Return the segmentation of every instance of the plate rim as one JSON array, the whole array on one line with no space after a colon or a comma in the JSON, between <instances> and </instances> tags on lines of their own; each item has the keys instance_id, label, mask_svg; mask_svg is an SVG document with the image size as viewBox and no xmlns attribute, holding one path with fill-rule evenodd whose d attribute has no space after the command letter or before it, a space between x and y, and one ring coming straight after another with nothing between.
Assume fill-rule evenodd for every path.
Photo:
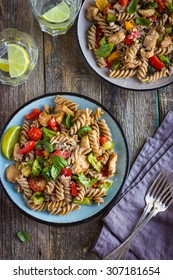
<instances>
[{"instance_id":1,"label":"plate rim","mask_svg":"<svg viewBox=\"0 0 173 280\"><path fill-rule=\"evenodd\" d=\"M120 124L115 118L112 114L103 104L92 98L78 93L68 92L64 91L66 92L57 92L44 94L36 97L26 102L21 106L16 109L9 117L2 130L0 133L0 142L1 144L2 137L6 128L10 122L20 110L24 108L30 104L43 98L51 97L59 95L63 96L64 95L74 96L78 98L85 99L86 99L91 102L102 108L108 115L110 115L116 124L123 138L125 146L126 160L125 173L123 177L122 183L121 183L118 191L116 194L107 205L96 213L91 216L78 221L66 223L56 222L58 223L43 220L39 218L33 216L22 209L13 201L8 193L5 188L0 177L0 184L3 190L12 204L24 215L32 220L33 220L42 224L45 224L49 226L62 227L66 227L73 226L81 224L88 222L92 220L98 216L109 211L114 206L116 198L121 190L124 184L126 179L129 172L129 166L130 160L129 153L129 149L127 140L123 130Z\"/></svg>"},{"instance_id":2,"label":"plate rim","mask_svg":"<svg viewBox=\"0 0 173 280\"><path fill-rule=\"evenodd\" d=\"M78 33L79 27L79 20L81 12L84 6L87 1L88 0L84 0L78 15L77 20L77 40L81 53L82 53L85 60L90 67L93 71L95 73L101 78L103 79L110 84L121 89L124 89L129 91L144 92L156 91L166 87L172 84L173 82L173 80L164 85L161 85L154 88L148 89L136 89L129 87L130 88L123 87L125 86L118 85L112 82L104 76L98 73L91 65L85 55L81 46L79 38L79 31ZM172 75L173 77L173 72ZM145 83L144 86L146 85Z\"/></svg>"}]
</instances>

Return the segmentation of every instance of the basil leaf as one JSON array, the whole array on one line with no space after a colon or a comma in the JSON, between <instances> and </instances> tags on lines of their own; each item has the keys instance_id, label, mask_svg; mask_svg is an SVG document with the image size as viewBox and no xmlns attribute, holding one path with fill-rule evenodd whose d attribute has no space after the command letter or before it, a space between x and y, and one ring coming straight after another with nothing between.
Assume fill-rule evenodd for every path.
<instances>
[{"instance_id":1,"label":"basil leaf","mask_svg":"<svg viewBox=\"0 0 173 280\"><path fill-rule=\"evenodd\" d=\"M42 174L44 177L46 181L50 181L52 179L51 174L51 166L49 166L45 167L42 171Z\"/></svg>"},{"instance_id":2,"label":"basil leaf","mask_svg":"<svg viewBox=\"0 0 173 280\"><path fill-rule=\"evenodd\" d=\"M44 140L48 140L49 142L50 138L51 138L56 135L56 132L48 129L46 127L42 127L41 129L43 133L42 139Z\"/></svg>"},{"instance_id":3,"label":"basil leaf","mask_svg":"<svg viewBox=\"0 0 173 280\"><path fill-rule=\"evenodd\" d=\"M26 231L22 230L20 232L19 230L16 234L19 239L21 242L25 242L30 241L31 237L30 239L30 236Z\"/></svg>"},{"instance_id":4,"label":"basil leaf","mask_svg":"<svg viewBox=\"0 0 173 280\"><path fill-rule=\"evenodd\" d=\"M92 129L91 127L87 126L83 126L83 127L79 129L77 133L79 136L84 133L90 132Z\"/></svg>"},{"instance_id":5,"label":"basil leaf","mask_svg":"<svg viewBox=\"0 0 173 280\"><path fill-rule=\"evenodd\" d=\"M71 114L68 114L66 118L66 125L69 130L71 126Z\"/></svg>"},{"instance_id":6,"label":"basil leaf","mask_svg":"<svg viewBox=\"0 0 173 280\"><path fill-rule=\"evenodd\" d=\"M112 43L108 43L110 44L106 44L100 45L96 52L96 56L100 57L107 58L112 51L114 47L114 44Z\"/></svg>"},{"instance_id":7,"label":"basil leaf","mask_svg":"<svg viewBox=\"0 0 173 280\"><path fill-rule=\"evenodd\" d=\"M51 175L53 179L56 179L60 172L61 171L61 167L58 167L54 165L52 165L51 170Z\"/></svg>"},{"instance_id":8,"label":"basil leaf","mask_svg":"<svg viewBox=\"0 0 173 280\"><path fill-rule=\"evenodd\" d=\"M136 19L136 24L143 26L147 26L151 24L151 20L147 19L148 18L139 17L137 18Z\"/></svg>"},{"instance_id":9,"label":"basil leaf","mask_svg":"<svg viewBox=\"0 0 173 280\"><path fill-rule=\"evenodd\" d=\"M90 187L96 182L97 182L98 179L96 178L92 178L90 181L86 180L86 179L85 175L81 174L80 175L79 173L78 178L80 182L81 183L86 187Z\"/></svg>"},{"instance_id":10,"label":"basil leaf","mask_svg":"<svg viewBox=\"0 0 173 280\"><path fill-rule=\"evenodd\" d=\"M138 0L132 0L129 4L127 8L127 12L131 15L135 13L137 9L138 4Z\"/></svg>"},{"instance_id":11,"label":"basil leaf","mask_svg":"<svg viewBox=\"0 0 173 280\"><path fill-rule=\"evenodd\" d=\"M48 152L53 152L53 147L49 142L45 140L43 140L39 141L36 145L36 149L41 149L42 147L43 145Z\"/></svg>"},{"instance_id":12,"label":"basil leaf","mask_svg":"<svg viewBox=\"0 0 173 280\"><path fill-rule=\"evenodd\" d=\"M145 9L152 8L157 9L158 8L158 4L155 2L145 2L147 3L143 3L141 7L143 8L141 9Z\"/></svg>"},{"instance_id":13,"label":"basil leaf","mask_svg":"<svg viewBox=\"0 0 173 280\"><path fill-rule=\"evenodd\" d=\"M62 168L67 166L67 161L63 158L59 156L52 156L51 158L55 166L58 167Z\"/></svg>"}]
</instances>

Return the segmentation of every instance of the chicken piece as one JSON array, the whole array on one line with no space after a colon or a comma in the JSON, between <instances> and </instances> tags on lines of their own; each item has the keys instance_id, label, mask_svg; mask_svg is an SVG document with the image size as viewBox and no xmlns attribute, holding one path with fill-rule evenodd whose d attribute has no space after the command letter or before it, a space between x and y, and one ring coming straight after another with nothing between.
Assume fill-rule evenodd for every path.
<instances>
[{"instance_id":1,"label":"chicken piece","mask_svg":"<svg viewBox=\"0 0 173 280\"><path fill-rule=\"evenodd\" d=\"M159 37L159 35L157 31L153 29L149 31L144 39L144 40L143 44L145 48L142 48L140 51L142 58L148 58L154 55L154 51L156 44L157 40Z\"/></svg>"},{"instance_id":2,"label":"chicken piece","mask_svg":"<svg viewBox=\"0 0 173 280\"><path fill-rule=\"evenodd\" d=\"M63 113L65 112L58 112L52 116L55 117L55 118L59 125L60 124L61 124L63 120L65 114Z\"/></svg>"},{"instance_id":3,"label":"chicken piece","mask_svg":"<svg viewBox=\"0 0 173 280\"><path fill-rule=\"evenodd\" d=\"M38 120L41 125L45 127L47 126L50 119L51 119L51 115L47 113L44 111L43 113L42 111L39 115L39 116Z\"/></svg>"},{"instance_id":4,"label":"chicken piece","mask_svg":"<svg viewBox=\"0 0 173 280\"><path fill-rule=\"evenodd\" d=\"M169 36L165 36L161 43L161 47L165 48L169 47L172 43L171 37Z\"/></svg>"},{"instance_id":5,"label":"chicken piece","mask_svg":"<svg viewBox=\"0 0 173 280\"><path fill-rule=\"evenodd\" d=\"M13 160L19 162L17 161L22 161L23 157L23 155L19 153L19 151L21 148L20 144L18 143L16 143L13 150Z\"/></svg>"},{"instance_id":6,"label":"chicken piece","mask_svg":"<svg viewBox=\"0 0 173 280\"><path fill-rule=\"evenodd\" d=\"M6 168L5 175L7 181L12 183L16 183L16 179L19 175L20 174L20 170L14 165L10 165Z\"/></svg>"},{"instance_id":7,"label":"chicken piece","mask_svg":"<svg viewBox=\"0 0 173 280\"><path fill-rule=\"evenodd\" d=\"M56 105L55 110L55 112L64 112L67 116L69 114L73 117L74 116L74 112L71 110L65 105Z\"/></svg>"},{"instance_id":8,"label":"chicken piece","mask_svg":"<svg viewBox=\"0 0 173 280\"><path fill-rule=\"evenodd\" d=\"M90 143L88 135L86 135L82 137L80 142L80 146L81 148L90 149Z\"/></svg>"},{"instance_id":9,"label":"chicken piece","mask_svg":"<svg viewBox=\"0 0 173 280\"><path fill-rule=\"evenodd\" d=\"M151 8L149 9L139 9L138 11L142 16L146 17L150 17L154 15L155 15L155 9Z\"/></svg>"},{"instance_id":10,"label":"chicken piece","mask_svg":"<svg viewBox=\"0 0 173 280\"><path fill-rule=\"evenodd\" d=\"M89 18L87 19L91 21L95 19L93 18L98 14L99 10L97 7L91 6L87 9L86 17Z\"/></svg>"},{"instance_id":11,"label":"chicken piece","mask_svg":"<svg viewBox=\"0 0 173 280\"><path fill-rule=\"evenodd\" d=\"M123 30L119 30L119 31L112 35L108 37L108 43L114 43L112 44L117 45L125 39L125 34Z\"/></svg>"},{"instance_id":12,"label":"chicken piece","mask_svg":"<svg viewBox=\"0 0 173 280\"><path fill-rule=\"evenodd\" d=\"M118 158L118 155L116 153L112 152L109 157L108 163L107 164L108 168L108 172L109 176L108 176L109 178L113 176L113 175L116 171L116 166Z\"/></svg>"},{"instance_id":13,"label":"chicken piece","mask_svg":"<svg viewBox=\"0 0 173 280\"><path fill-rule=\"evenodd\" d=\"M44 110L46 113L50 113L50 112L52 108L52 106L44 105Z\"/></svg>"},{"instance_id":14,"label":"chicken piece","mask_svg":"<svg viewBox=\"0 0 173 280\"><path fill-rule=\"evenodd\" d=\"M78 109L75 113L74 117L71 119L71 122L75 122L83 112L83 110L82 109Z\"/></svg>"},{"instance_id":15,"label":"chicken piece","mask_svg":"<svg viewBox=\"0 0 173 280\"><path fill-rule=\"evenodd\" d=\"M159 38L159 34L158 33L155 29L151 29L147 34L145 38L144 37L144 41L143 43L144 47L148 50L150 50L154 48L155 48L156 43L158 38Z\"/></svg>"},{"instance_id":16,"label":"chicken piece","mask_svg":"<svg viewBox=\"0 0 173 280\"><path fill-rule=\"evenodd\" d=\"M73 166L73 173L75 174L79 174L79 173L87 171L88 167L89 169L90 164L87 159L87 156L83 155L79 157L78 161L75 162Z\"/></svg>"}]
</instances>

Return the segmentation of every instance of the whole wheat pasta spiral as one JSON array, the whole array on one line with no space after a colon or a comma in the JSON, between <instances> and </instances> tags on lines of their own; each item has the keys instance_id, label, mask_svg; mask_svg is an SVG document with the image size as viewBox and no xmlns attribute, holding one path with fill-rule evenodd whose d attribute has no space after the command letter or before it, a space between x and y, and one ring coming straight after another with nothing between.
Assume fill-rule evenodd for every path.
<instances>
[{"instance_id":1,"label":"whole wheat pasta spiral","mask_svg":"<svg viewBox=\"0 0 173 280\"><path fill-rule=\"evenodd\" d=\"M88 46L90 50L94 49L96 45L96 27L97 26L93 25L89 28L88 33Z\"/></svg>"},{"instance_id":2,"label":"whole wheat pasta spiral","mask_svg":"<svg viewBox=\"0 0 173 280\"><path fill-rule=\"evenodd\" d=\"M70 131L70 135L74 135L80 128L86 125L88 120L89 120L91 111L87 108L85 111L85 112L82 113L76 122L71 128Z\"/></svg>"},{"instance_id":3,"label":"whole wheat pasta spiral","mask_svg":"<svg viewBox=\"0 0 173 280\"><path fill-rule=\"evenodd\" d=\"M169 75L169 73L167 69L163 69L163 70L155 72L155 73L147 77L146 79L144 78L146 83L149 83L154 82L161 78L165 77Z\"/></svg>"},{"instance_id":4,"label":"whole wheat pasta spiral","mask_svg":"<svg viewBox=\"0 0 173 280\"><path fill-rule=\"evenodd\" d=\"M124 69L122 70L114 70L109 72L109 77L114 78L127 78L135 76L137 72L135 69Z\"/></svg>"},{"instance_id":5,"label":"whole wheat pasta spiral","mask_svg":"<svg viewBox=\"0 0 173 280\"><path fill-rule=\"evenodd\" d=\"M29 139L28 135L28 131L30 128L30 124L29 122L25 120L25 121L21 128L20 135L20 143L21 145L25 145L26 143L26 141L27 143Z\"/></svg>"},{"instance_id":6,"label":"whole wheat pasta spiral","mask_svg":"<svg viewBox=\"0 0 173 280\"><path fill-rule=\"evenodd\" d=\"M112 142L112 136L109 128L105 120L104 121L103 119L99 121L98 124L100 128L101 132L102 135L106 136L107 140L108 141Z\"/></svg>"},{"instance_id":7,"label":"whole wheat pasta spiral","mask_svg":"<svg viewBox=\"0 0 173 280\"><path fill-rule=\"evenodd\" d=\"M100 12L96 17L95 15L95 20L96 20L98 25L102 30L105 36L110 36L112 33L103 16Z\"/></svg>"}]
</instances>

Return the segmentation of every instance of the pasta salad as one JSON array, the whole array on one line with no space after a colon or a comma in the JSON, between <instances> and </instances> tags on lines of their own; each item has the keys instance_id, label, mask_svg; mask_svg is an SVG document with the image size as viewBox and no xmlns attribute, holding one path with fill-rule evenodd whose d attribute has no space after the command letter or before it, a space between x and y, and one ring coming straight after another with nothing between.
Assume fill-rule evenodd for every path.
<instances>
[{"instance_id":1,"label":"pasta salad","mask_svg":"<svg viewBox=\"0 0 173 280\"><path fill-rule=\"evenodd\" d=\"M98 0L93 1L93 5L88 7L86 11L86 18L92 22L87 32L87 37L88 47L93 53L97 63L98 67L104 68L108 68L108 76L111 78L125 78L134 77L143 83L152 83L164 77L172 75L173 51L173 9L172 0L148 0Z\"/></svg>"},{"instance_id":2,"label":"pasta salad","mask_svg":"<svg viewBox=\"0 0 173 280\"><path fill-rule=\"evenodd\" d=\"M88 108L84 109L78 109L78 105L72 101L61 96L56 96L54 100L54 106L44 105L43 110L36 108L24 116L24 120L19 133L19 138L13 149L13 159L15 163L10 165L6 168L5 175L8 182L14 183L17 192L22 193L24 199L28 207L36 211L48 211L50 214L61 215L67 214L71 211L79 209L81 205L90 205L94 203L98 204L103 203L106 195L113 182L110 178L115 174L118 157L114 150L114 145L109 127L106 122L101 116L105 113L98 107L95 111Z\"/></svg>"}]
</instances>

